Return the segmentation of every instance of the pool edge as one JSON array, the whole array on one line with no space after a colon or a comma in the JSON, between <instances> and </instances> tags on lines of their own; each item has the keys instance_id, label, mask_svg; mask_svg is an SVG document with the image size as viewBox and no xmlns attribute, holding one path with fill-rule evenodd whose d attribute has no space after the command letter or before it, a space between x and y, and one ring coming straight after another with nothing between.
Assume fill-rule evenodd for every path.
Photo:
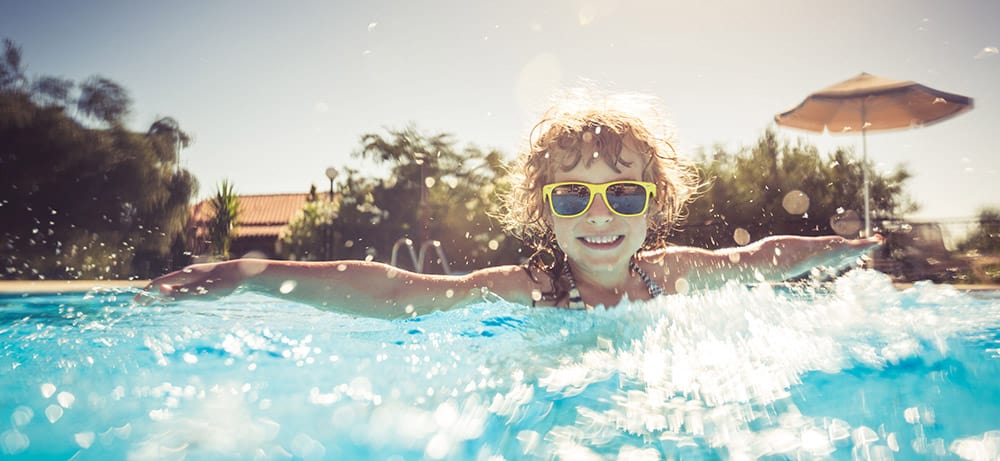
<instances>
[{"instance_id":1,"label":"pool edge","mask_svg":"<svg viewBox=\"0 0 1000 461\"><path fill-rule=\"evenodd\" d=\"M123 289L132 288L142 288L148 284L150 280L61 280L57 281L47 280L27 280L25 281L0 281L0 295L41 294L72 293L82 293L101 288Z\"/></svg>"}]
</instances>

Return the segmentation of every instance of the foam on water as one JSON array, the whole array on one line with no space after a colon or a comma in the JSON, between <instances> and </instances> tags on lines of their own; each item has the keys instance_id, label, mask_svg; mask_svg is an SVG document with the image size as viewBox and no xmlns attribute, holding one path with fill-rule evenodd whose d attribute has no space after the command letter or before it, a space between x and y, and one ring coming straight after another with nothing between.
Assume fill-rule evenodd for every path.
<instances>
[{"instance_id":1,"label":"foam on water","mask_svg":"<svg viewBox=\"0 0 1000 461\"><path fill-rule=\"evenodd\" d=\"M921 459L939 456L973 460L1000 458L1000 367L997 362L1000 298L994 294L972 296L949 287L924 284L898 292L881 273L856 271L829 285L785 288L731 286L712 292L670 297L586 312L536 309L497 301L403 321L354 318L248 293L212 303L193 302L153 307L132 306L126 294L107 292L80 297L1 298L0 414L9 415L7 427L0 425L0 449L13 459L299 459L750 459L773 457L853 459Z\"/></svg>"}]
</instances>

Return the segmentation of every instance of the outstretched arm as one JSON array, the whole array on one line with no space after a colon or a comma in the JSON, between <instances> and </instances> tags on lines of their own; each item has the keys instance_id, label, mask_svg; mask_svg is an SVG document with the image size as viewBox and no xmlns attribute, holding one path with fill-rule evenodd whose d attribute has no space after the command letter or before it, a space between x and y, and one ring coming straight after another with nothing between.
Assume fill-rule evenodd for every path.
<instances>
[{"instance_id":1,"label":"outstretched arm","mask_svg":"<svg viewBox=\"0 0 1000 461\"><path fill-rule=\"evenodd\" d=\"M692 248L682 248L668 249L665 255L665 264L676 269L675 277L684 278L691 288L716 288L730 281L745 283L783 281L806 273L816 267L844 267L855 261L867 251L881 244L883 240L881 234L868 238L850 240L836 236L811 237L791 236L772 236L746 246L712 251Z\"/></svg>"},{"instance_id":2,"label":"outstretched arm","mask_svg":"<svg viewBox=\"0 0 1000 461\"><path fill-rule=\"evenodd\" d=\"M308 262L242 259L216 263L194 265L153 280L145 289L171 299L215 299L241 288L310 304L317 307L373 317L400 318L459 307L482 299L484 289L515 302L530 302L530 279L518 266L504 266L477 271L463 276L451 276L418 274L379 263L359 261Z\"/></svg>"}]
</instances>

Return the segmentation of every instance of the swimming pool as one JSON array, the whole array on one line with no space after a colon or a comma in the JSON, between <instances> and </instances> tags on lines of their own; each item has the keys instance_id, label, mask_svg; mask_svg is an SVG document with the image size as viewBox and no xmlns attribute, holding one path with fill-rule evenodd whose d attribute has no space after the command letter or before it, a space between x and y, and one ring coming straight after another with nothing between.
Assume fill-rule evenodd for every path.
<instances>
[{"instance_id":1,"label":"swimming pool","mask_svg":"<svg viewBox=\"0 0 1000 461\"><path fill-rule=\"evenodd\" d=\"M900 292L877 272L855 271L826 286L730 288L586 312L530 308L498 301L402 321L357 318L247 293L209 303L193 302L147 307L134 306L127 290L73 295L0 297L0 447L5 459L307 459L485 459L734 459L999 459L1000 445L1000 295L994 292L967 294L948 286L922 284Z\"/></svg>"}]
</instances>

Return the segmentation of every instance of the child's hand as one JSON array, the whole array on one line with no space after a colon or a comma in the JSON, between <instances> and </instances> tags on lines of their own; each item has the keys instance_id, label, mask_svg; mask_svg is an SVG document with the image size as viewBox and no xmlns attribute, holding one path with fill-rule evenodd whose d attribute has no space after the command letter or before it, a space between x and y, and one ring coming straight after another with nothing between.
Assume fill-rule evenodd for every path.
<instances>
[{"instance_id":1,"label":"child's hand","mask_svg":"<svg viewBox=\"0 0 1000 461\"><path fill-rule=\"evenodd\" d=\"M884 237L880 234L875 234L869 237L841 241L843 242L839 245L831 245L831 250L826 261L820 264L826 266L837 268L847 267L857 263L859 258L865 256L868 252L884 243Z\"/></svg>"},{"instance_id":2,"label":"child's hand","mask_svg":"<svg viewBox=\"0 0 1000 461\"><path fill-rule=\"evenodd\" d=\"M186 298L213 299L227 295L236 289L246 276L239 269L239 265L229 262L200 264L192 265L180 270L159 277L150 282L134 299L137 303L148 304L158 299L177 300Z\"/></svg>"}]
</instances>

